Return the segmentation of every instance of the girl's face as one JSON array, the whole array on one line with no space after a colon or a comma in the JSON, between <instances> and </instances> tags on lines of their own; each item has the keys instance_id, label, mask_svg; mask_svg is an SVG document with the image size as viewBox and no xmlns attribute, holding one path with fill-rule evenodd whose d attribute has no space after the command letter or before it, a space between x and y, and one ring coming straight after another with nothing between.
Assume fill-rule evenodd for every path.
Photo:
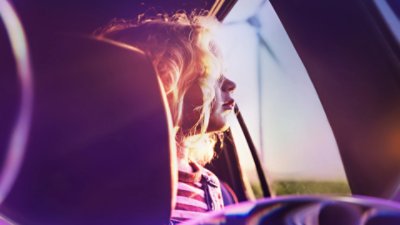
<instances>
[{"instance_id":1,"label":"girl's face","mask_svg":"<svg viewBox=\"0 0 400 225\"><path fill-rule=\"evenodd\" d=\"M233 113L235 104L233 97L231 96L236 87L235 83L224 76L219 79L215 89L215 98L212 105L209 125L207 131L212 132L225 131L228 127L228 116Z\"/></svg>"},{"instance_id":2,"label":"girl's face","mask_svg":"<svg viewBox=\"0 0 400 225\"><path fill-rule=\"evenodd\" d=\"M225 131L228 127L228 118L231 113L233 113L235 102L231 95L236 88L236 84L232 81L223 76L218 80L218 81L214 88L215 93L215 97L213 101L210 116L209 124L207 130L208 133L215 132ZM203 103L203 94L199 85L196 84L191 87L187 91L184 99L182 113L182 122L181 127L183 131L189 131L199 119L201 110L199 108Z\"/></svg>"}]
</instances>

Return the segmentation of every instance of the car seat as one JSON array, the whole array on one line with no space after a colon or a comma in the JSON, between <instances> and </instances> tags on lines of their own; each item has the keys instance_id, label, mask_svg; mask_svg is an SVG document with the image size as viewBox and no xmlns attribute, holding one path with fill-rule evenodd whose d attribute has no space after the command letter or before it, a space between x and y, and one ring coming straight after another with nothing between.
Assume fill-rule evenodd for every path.
<instances>
[{"instance_id":1,"label":"car seat","mask_svg":"<svg viewBox=\"0 0 400 225\"><path fill-rule=\"evenodd\" d=\"M34 89L32 116L27 144L23 162L14 185L0 207L1 214L18 224L39 225L88 224L168 224L174 196L175 171L171 163L175 156L173 140L170 130L170 119L160 87L151 63L144 54L106 42L72 32L65 32L59 27L50 25L52 21L47 23L27 28L28 44L31 48ZM5 150L16 121L20 103L19 97L21 89L15 77L16 70L9 49L0 53L8 61L1 61L0 91L1 122L5 122L0 131L0 166L4 167ZM0 47L9 45L6 32L1 32ZM30 9L34 12L41 7L40 3L35 9Z\"/></svg>"}]
</instances>

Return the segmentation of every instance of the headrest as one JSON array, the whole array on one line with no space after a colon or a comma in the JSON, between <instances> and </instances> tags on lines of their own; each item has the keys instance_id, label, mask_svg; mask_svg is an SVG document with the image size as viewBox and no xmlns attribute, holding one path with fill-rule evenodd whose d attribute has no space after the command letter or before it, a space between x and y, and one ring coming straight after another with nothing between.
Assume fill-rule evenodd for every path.
<instances>
[{"instance_id":1,"label":"headrest","mask_svg":"<svg viewBox=\"0 0 400 225\"><path fill-rule=\"evenodd\" d=\"M172 191L171 158L175 154L170 147L173 142L169 133L168 115L156 75L150 62L145 55L107 43L96 40L59 35L58 39L32 54L34 74L34 98L32 124L25 157L18 177L10 193L1 206L0 212L19 224L39 224L43 225L82 224L164 224L168 222L171 208Z\"/></svg>"}]
</instances>

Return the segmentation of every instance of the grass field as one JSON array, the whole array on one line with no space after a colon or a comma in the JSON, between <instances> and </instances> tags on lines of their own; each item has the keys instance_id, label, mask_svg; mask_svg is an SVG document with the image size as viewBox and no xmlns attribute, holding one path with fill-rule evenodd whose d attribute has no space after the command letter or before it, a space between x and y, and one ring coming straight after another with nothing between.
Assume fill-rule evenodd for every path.
<instances>
[{"instance_id":1,"label":"grass field","mask_svg":"<svg viewBox=\"0 0 400 225\"><path fill-rule=\"evenodd\" d=\"M279 180L281 181L276 181L269 186L272 191L273 195L277 195L300 194L322 194L343 195L350 195L351 193L350 189L347 183L343 181L306 181L284 180ZM256 198L262 197L262 193L259 185L252 185L253 190Z\"/></svg>"},{"instance_id":2,"label":"grass field","mask_svg":"<svg viewBox=\"0 0 400 225\"><path fill-rule=\"evenodd\" d=\"M330 194L347 195L351 193L349 188L346 182L340 181L293 181L287 180L285 181L280 181L272 183L272 188L276 195L295 194Z\"/></svg>"}]
</instances>

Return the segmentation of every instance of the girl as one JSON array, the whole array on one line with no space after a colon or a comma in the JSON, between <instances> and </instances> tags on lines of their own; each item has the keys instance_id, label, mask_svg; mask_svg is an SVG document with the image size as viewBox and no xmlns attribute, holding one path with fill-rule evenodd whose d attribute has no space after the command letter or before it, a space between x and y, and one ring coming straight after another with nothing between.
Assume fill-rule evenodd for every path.
<instances>
[{"instance_id":1,"label":"girl","mask_svg":"<svg viewBox=\"0 0 400 225\"><path fill-rule=\"evenodd\" d=\"M228 128L227 122L228 118L233 112L235 103L231 95L237 85L222 75L222 62L217 46L211 39L212 29L215 24L215 20L202 16L188 16L183 13L178 13L170 17L164 16L159 18L147 20L140 20L136 23L126 22L115 23L106 28L99 36L136 47L148 55L161 81L166 94L173 121L177 150L179 172L178 177L178 184L177 203L171 217L172 223L178 223L188 219L194 218L208 211L222 209L224 205L221 194L220 183L215 174L202 167L213 159L217 135Z\"/></svg>"}]
</instances>

